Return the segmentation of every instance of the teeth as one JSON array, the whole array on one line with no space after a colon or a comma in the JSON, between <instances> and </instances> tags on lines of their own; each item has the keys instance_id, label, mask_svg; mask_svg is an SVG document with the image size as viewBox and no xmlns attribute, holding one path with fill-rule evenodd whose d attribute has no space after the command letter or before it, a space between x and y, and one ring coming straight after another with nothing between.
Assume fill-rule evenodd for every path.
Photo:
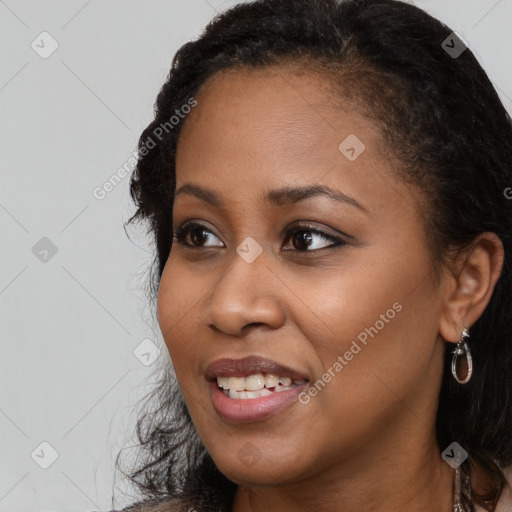
<instances>
[{"instance_id":1,"label":"teeth","mask_svg":"<svg viewBox=\"0 0 512 512\"><path fill-rule=\"evenodd\" d=\"M262 374L255 374L257 375L252 375L245 378L245 389L251 391L256 391L260 390L265 387L265 380Z\"/></svg>"},{"instance_id":2,"label":"teeth","mask_svg":"<svg viewBox=\"0 0 512 512\"><path fill-rule=\"evenodd\" d=\"M217 384L223 391L226 396L235 399L252 399L270 395L274 392L283 392L294 388L307 382L305 379L295 381L288 377L281 377L271 374L255 374L245 377L217 377Z\"/></svg>"},{"instance_id":3,"label":"teeth","mask_svg":"<svg viewBox=\"0 0 512 512\"><path fill-rule=\"evenodd\" d=\"M250 391L237 391L229 389L223 389L224 394L229 397L235 399L251 399L266 396L273 394L273 392L265 388L260 389L262 390ZM274 388L274 392L281 392L285 391L290 390L296 387L295 384L288 386L284 386L279 384Z\"/></svg>"},{"instance_id":4,"label":"teeth","mask_svg":"<svg viewBox=\"0 0 512 512\"><path fill-rule=\"evenodd\" d=\"M275 375L269 374L268 373L265 377L265 387L268 388L272 388L278 385L279 383L279 377Z\"/></svg>"},{"instance_id":5,"label":"teeth","mask_svg":"<svg viewBox=\"0 0 512 512\"><path fill-rule=\"evenodd\" d=\"M217 378L218 386L221 388L225 389L229 389L229 377L219 377Z\"/></svg>"},{"instance_id":6,"label":"teeth","mask_svg":"<svg viewBox=\"0 0 512 512\"><path fill-rule=\"evenodd\" d=\"M275 392L281 392L289 390L294 388L297 385L288 386L284 386L280 384L275 388Z\"/></svg>"},{"instance_id":7,"label":"teeth","mask_svg":"<svg viewBox=\"0 0 512 512\"><path fill-rule=\"evenodd\" d=\"M230 389L228 393L228 396L231 398L239 398L240 393Z\"/></svg>"},{"instance_id":8,"label":"teeth","mask_svg":"<svg viewBox=\"0 0 512 512\"><path fill-rule=\"evenodd\" d=\"M230 390L239 391L243 391L245 388L245 378L243 377L229 377L229 388Z\"/></svg>"}]
</instances>

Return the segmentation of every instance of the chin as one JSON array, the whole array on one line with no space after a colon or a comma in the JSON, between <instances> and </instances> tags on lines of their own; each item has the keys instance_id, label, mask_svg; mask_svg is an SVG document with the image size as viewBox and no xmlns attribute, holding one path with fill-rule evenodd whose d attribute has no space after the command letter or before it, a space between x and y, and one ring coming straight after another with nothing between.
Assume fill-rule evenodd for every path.
<instances>
[{"instance_id":1,"label":"chin","mask_svg":"<svg viewBox=\"0 0 512 512\"><path fill-rule=\"evenodd\" d=\"M301 478L294 478L296 475L290 473L288 464L284 464L280 467L274 467L271 471L262 464L253 467L249 467L235 463L219 467L218 468L229 480L241 486L248 487L267 487L280 486L293 483Z\"/></svg>"},{"instance_id":2,"label":"chin","mask_svg":"<svg viewBox=\"0 0 512 512\"><path fill-rule=\"evenodd\" d=\"M237 446L228 452L224 449L217 454L213 453L212 457L218 469L230 480L238 485L260 487L290 484L299 481L307 475L307 461L302 455L300 450L295 446L284 449L278 449L272 446L260 449L256 449L256 443L247 442L230 443ZM224 447L230 444L222 443Z\"/></svg>"}]
</instances>

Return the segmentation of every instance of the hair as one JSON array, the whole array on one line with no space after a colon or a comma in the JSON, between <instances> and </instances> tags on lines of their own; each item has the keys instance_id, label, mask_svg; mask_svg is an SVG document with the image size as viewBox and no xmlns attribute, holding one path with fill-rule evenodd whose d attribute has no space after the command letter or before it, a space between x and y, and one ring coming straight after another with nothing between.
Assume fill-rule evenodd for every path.
<instances>
[{"instance_id":1,"label":"hair","mask_svg":"<svg viewBox=\"0 0 512 512\"><path fill-rule=\"evenodd\" d=\"M452 33L451 29L416 6L397 0L259 0L239 4L214 18L196 41L185 43L176 53L168 76L157 97L153 120L140 136L138 161L130 181L130 194L137 208L127 224L144 221L156 248L148 282L150 299L155 303L160 279L172 246L172 206L176 185L175 160L178 138L185 120L170 126L169 119L192 100L209 77L224 70L265 70L296 66L322 75L340 97L377 124L397 166L396 177L418 188L425 199L422 207L432 260L440 266L449 262L449 255L460 254L483 232L495 232L503 243L505 255L501 274L488 306L471 329L470 345L475 371L469 383L461 386L453 379L450 369L452 344L446 343L445 361L435 428L440 452L455 440L470 454L463 464L467 476L476 468L484 475L479 491L468 482L462 487L462 502L467 511L474 511L473 501L489 511L493 510L506 481L502 470L512 464L512 388L511 242L512 202L504 191L512 184L512 122L486 74L469 48L455 59L444 50L443 43ZM202 510L229 511L237 486L220 473L198 437L169 362L157 386L146 396L148 408L136 421L141 463L127 476L150 505L157 498Z\"/></svg>"}]
</instances>

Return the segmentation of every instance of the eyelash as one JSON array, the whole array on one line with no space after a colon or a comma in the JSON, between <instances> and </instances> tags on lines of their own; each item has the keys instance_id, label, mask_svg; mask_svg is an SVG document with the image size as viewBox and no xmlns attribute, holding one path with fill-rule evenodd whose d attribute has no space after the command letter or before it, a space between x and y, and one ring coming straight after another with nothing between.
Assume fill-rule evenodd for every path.
<instances>
[{"instance_id":1,"label":"eyelash","mask_svg":"<svg viewBox=\"0 0 512 512\"><path fill-rule=\"evenodd\" d=\"M290 236L298 232L304 231L322 236L326 239L334 241L334 243L326 247L312 250L308 250L290 249L302 253L315 253L335 250L336 247L345 245L348 243L341 238L336 237L328 234L307 223L298 224L286 230L285 235L285 240L289 240ZM215 247L204 247L190 244L186 242L187 235L194 229L200 229L213 234L206 226L196 222L185 222L179 226L173 236L173 240L177 243L181 244L185 247L191 249L211 249Z\"/></svg>"}]
</instances>

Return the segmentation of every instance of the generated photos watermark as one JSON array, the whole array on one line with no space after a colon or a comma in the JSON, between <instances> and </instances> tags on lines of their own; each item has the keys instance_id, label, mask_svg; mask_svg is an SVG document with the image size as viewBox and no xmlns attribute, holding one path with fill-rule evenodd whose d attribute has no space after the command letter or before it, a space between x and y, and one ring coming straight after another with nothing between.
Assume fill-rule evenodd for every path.
<instances>
[{"instance_id":1,"label":"generated photos watermark","mask_svg":"<svg viewBox=\"0 0 512 512\"><path fill-rule=\"evenodd\" d=\"M171 116L169 120L156 127L146 139L142 145L134 148L132 154L120 168L115 172L101 185L94 188L92 192L95 199L99 200L103 200L109 193L113 191L118 184L131 173L135 167L139 156L145 157L157 144L156 139L161 141L164 135L168 134L180 124L197 104L197 100L190 98L180 109L176 109L174 115Z\"/></svg>"},{"instance_id":2,"label":"generated photos watermark","mask_svg":"<svg viewBox=\"0 0 512 512\"><path fill-rule=\"evenodd\" d=\"M402 304L395 302L385 313L381 314L378 320L371 326L366 328L357 335L357 340L353 340L349 349L343 355L339 355L337 359L325 373L313 384L309 386L303 391L299 395L298 399L300 403L305 405L309 403L312 397L316 396L333 378L343 370L356 355L360 353L362 349L367 345L370 337L373 339L402 309Z\"/></svg>"}]
</instances>

